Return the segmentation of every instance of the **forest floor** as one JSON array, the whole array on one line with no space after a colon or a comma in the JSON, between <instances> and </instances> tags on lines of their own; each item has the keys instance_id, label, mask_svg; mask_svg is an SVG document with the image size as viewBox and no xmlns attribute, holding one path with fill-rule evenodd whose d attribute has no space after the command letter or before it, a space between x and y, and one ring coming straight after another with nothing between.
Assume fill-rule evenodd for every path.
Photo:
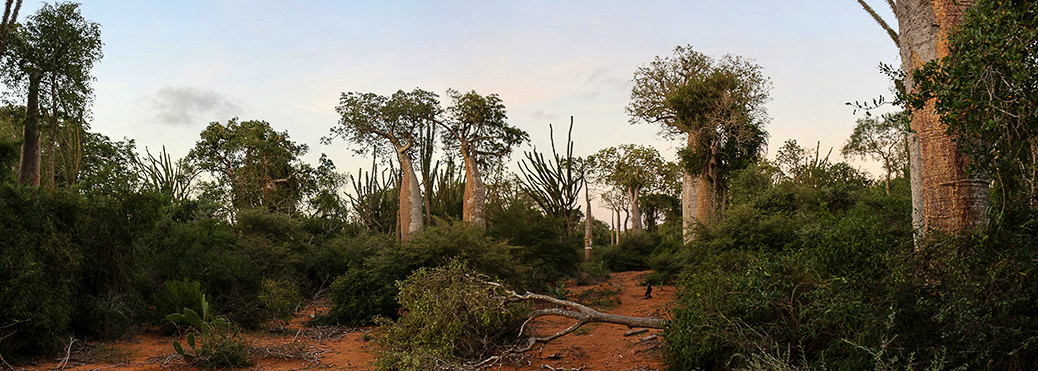
<instances>
[{"instance_id":1,"label":"forest floor","mask_svg":"<svg viewBox=\"0 0 1038 371\"><path fill-rule=\"evenodd\" d=\"M308 327L304 324L314 315L328 309L328 302L316 301L304 307L287 326L242 334L249 344L254 363L249 370L290 370L313 369L373 370L377 344L365 340L369 328L333 327ZM625 326L593 322L570 334L557 339L542 347L493 366L493 370L521 371L532 370L655 370L662 368L663 359L660 329L624 337L630 329ZM157 328L151 328L123 340L104 342L90 342L74 341L71 346L25 369L110 370L185 370L192 368L173 350L172 341L183 338L162 335ZM623 272L612 274L607 282L581 286L571 282L566 285L569 300L581 302L604 312L628 316L666 318L675 293L674 286L653 287L652 298L645 298L644 276L649 272ZM542 317L528 325L528 330L544 337L571 325L571 320L558 317Z\"/></svg>"}]
</instances>

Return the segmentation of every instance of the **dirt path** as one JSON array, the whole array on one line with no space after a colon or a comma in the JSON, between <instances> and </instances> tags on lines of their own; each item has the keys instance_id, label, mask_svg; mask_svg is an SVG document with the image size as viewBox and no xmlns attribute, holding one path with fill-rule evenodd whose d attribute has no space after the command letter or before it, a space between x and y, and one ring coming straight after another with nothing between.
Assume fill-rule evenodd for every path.
<instances>
[{"instance_id":1,"label":"dirt path","mask_svg":"<svg viewBox=\"0 0 1038 371\"><path fill-rule=\"evenodd\" d=\"M283 330L244 334L253 351L254 363L250 370L289 370L312 369L373 370L374 344L364 340L367 328L305 327L305 322L315 313L327 310L328 303L316 302L301 310ZM613 370L653 370L662 368L660 337L644 340L649 335L660 335L660 331L655 330L627 337L623 336L629 329L624 326L605 324L589 324L576 332L555 340L541 349L536 349L507 364L497 365L492 369L516 371L554 369ZM154 328L126 340L101 343L74 343L68 354L61 352L26 369L112 370L187 370L192 369L172 350L172 341L180 338L162 335ZM654 287L651 299L644 299L645 286L638 286L646 272L614 273L608 282L585 286L569 286L569 299L583 302L605 312L630 316L665 318L674 294L673 286ZM567 318L545 317L531 323L529 330L547 336L571 324Z\"/></svg>"},{"instance_id":2,"label":"dirt path","mask_svg":"<svg viewBox=\"0 0 1038 371\"><path fill-rule=\"evenodd\" d=\"M624 336L630 329L625 326L601 323L585 325L575 332L557 339L540 349L534 349L517 362L521 366L505 365L494 369L517 371L554 369L563 370L657 370L663 368L663 357L661 343L662 330L654 330L630 336ZM584 303L604 312L628 316L643 317L669 318L669 308L673 300L675 291L673 286L653 287L652 298L644 299L645 287L638 285L649 272L623 272L612 274L608 282L586 286L571 286L569 299ZM534 322L534 329L538 335L550 335L573 324L572 320L559 317L545 317ZM608 302L610 298L597 295L586 295L588 300L581 300L581 292L606 292L618 289L621 303L613 307L595 305L594 301ZM656 336L645 340L652 335Z\"/></svg>"}]
</instances>

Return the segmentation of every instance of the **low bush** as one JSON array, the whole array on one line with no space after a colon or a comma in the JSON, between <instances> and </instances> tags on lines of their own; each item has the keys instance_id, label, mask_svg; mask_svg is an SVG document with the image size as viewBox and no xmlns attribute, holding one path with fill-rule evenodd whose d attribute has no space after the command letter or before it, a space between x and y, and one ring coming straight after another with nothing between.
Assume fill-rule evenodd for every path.
<instances>
[{"instance_id":1,"label":"low bush","mask_svg":"<svg viewBox=\"0 0 1038 371\"><path fill-rule=\"evenodd\" d=\"M470 278L479 274L458 260L452 260L440 268L422 268L398 284L399 293L397 297L405 314L397 321L381 320L378 341L382 347L377 362L379 368L398 370L419 370L457 368L485 358L513 337L507 335L516 330L529 308L522 304L510 303L494 298L502 295L499 288L475 282Z\"/></svg>"},{"instance_id":2,"label":"low bush","mask_svg":"<svg viewBox=\"0 0 1038 371\"><path fill-rule=\"evenodd\" d=\"M201 313L187 308L180 313L171 314L166 317L168 321L178 326L187 326L192 330L187 334L184 346L178 341L173 342L174 350L184 358L186 362L192 365L205 368L219 368L242 367L250 366L252 362L249 358L249 346L238 334L231 323L221 318L215 317L210 313L208 304L203 296Z\"/></svg>"},{"instance_id":3,"label":"low bush","mask_svg":"<svg viewBox=\"0 0 1038 371\"><path fill-rule=\"evenodd\" d=\"M362 235L347 244L365 253L358 255L367 257L361 262L350 266L348 270L334 281L329 292L333 307L328 316L317 323L369 324L376 315L395 319L398 305L394 298L396 281L402 280L419 268L443 265L452 259L459 259L468 263L475 271L499 277L509 282L522 282L525 271L512 254L517 248L487 237L482 228L460 223L450 223L429 227L418 233L408 243L398 244L391 237L376 235Z\"/></svg>"}]
</instances>

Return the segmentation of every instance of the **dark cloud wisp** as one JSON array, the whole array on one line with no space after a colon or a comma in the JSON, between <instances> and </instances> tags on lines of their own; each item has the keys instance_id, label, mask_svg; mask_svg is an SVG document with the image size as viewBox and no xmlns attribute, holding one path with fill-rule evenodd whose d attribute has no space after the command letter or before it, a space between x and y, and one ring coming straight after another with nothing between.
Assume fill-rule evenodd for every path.
<instances>
[{"instance_id":1,"label":"dark cloud wisp","mask_svg":"<svg viewBox=\"0 0 1038 371\"><path fill-rule=\"evenodd\" d=\"M175 125L185 125L201 123L206 120L218 119L224 117L229 118L243 112L240 104L232 99L210 90L201 89L190 87L165 87L158 90L151 101L158 122Z\"/></svg>"}]
</instances>

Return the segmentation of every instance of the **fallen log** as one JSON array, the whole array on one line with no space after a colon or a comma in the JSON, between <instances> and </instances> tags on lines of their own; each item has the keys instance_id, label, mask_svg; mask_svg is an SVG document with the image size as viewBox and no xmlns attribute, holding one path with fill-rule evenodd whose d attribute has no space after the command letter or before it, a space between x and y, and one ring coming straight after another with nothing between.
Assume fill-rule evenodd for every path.
<instances>
[{"instance_id":1,"label":"fallen log","mask_svg":"<svg viewBox=\"0 0 1038 371\"><path fill-rule=\"evenodd\" d=\"M665 320L656 318L634 317L604 313L579 303L546 295L528 292L521 294L509 289L498 283L469 276L474 280L483 284L494 286L500 289L505 295L498 298L504 302L536 301L555 305L559 307L532 310L527 316L519 331L519 336L522 336L527 324L537 318L544 316L559 316L577 320L572 325L554 334L544 337L531 337L500 355L491 357L478 364L477 368L491 365L510 355L530 351L538 344L544 344L573 332L586 324L598 322L625 325L631 328L642 328L663 329L666 324Z\"/></svg>"}]
</instances>

